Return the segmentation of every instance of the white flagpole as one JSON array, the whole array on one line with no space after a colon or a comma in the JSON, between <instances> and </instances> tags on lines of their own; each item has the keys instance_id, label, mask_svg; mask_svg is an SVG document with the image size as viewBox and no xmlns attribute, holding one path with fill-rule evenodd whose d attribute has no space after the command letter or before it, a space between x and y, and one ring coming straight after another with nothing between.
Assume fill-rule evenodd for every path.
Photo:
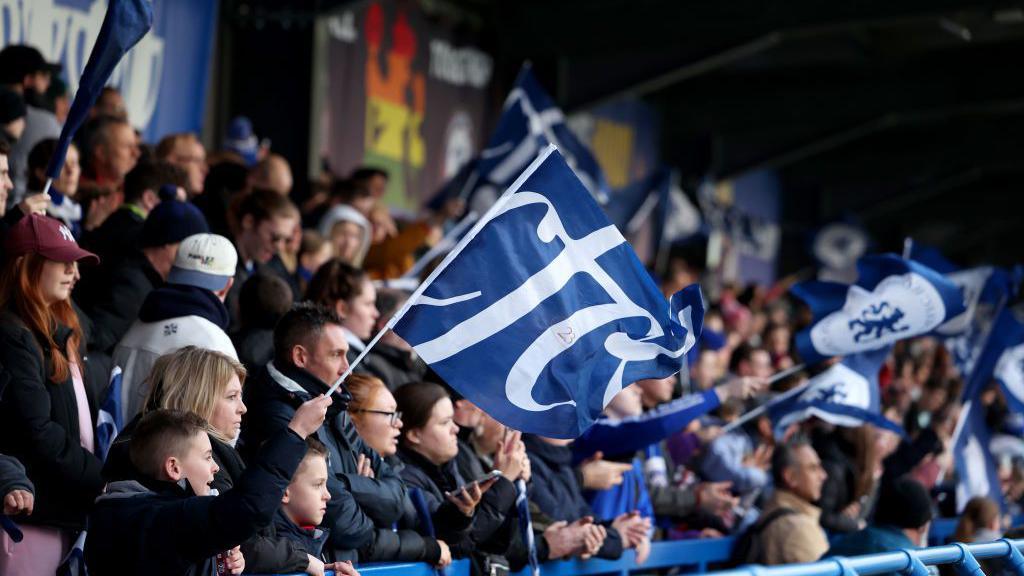
<instances>
[{"instance_id":1,"label":"white flagpole","mask_svg":"<svg viewBox=\"0 0 1024 576\"><path fill-rule=\"evenodd\" d=\"M479 233L486 224L495 217L510 198L549 156L558 148L554 144L549 144L518 177L495 203L453 249L445 258L417 288L402 307L373 338L350 365L348 369L338 378L327 392L328 397L334 393L362 360L373 346L377 344L387 331L391 330L417 301L432 283L459 255L462 251Z\"/></svg>"},{"instance_id":2,"label":"white flagpole","mask_svg":"<svg viewBox=\"0 0 1024 576\"><path fill-rule=\"evenodd\" d=\"M769 401L747 412L734 421L726 425L722 429L723 433L730 432L766 411L769 407L794 396L805 390L810 384L810 379L807 382L774 397ZM774 374L769 380L769 385L804 369L806 364L799 364Z\"/></svg>"}]
</instances>

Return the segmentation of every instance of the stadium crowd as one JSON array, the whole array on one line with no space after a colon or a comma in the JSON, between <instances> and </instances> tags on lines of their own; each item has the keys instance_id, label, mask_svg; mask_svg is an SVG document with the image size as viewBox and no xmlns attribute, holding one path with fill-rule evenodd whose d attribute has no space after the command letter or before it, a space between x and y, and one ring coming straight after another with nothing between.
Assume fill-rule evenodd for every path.
<instances>
[{"instance_id":1,"label":"stadium crowd","mask_svg":"<svg viewBox=\"0 0 1024 576\"><path fill-rule=\"evenodd\" d=\"M963 381L942 344L928 336L899 342L880 373L884 415L905 428L906 438L872 426L838 427L813 417L777 434L764 414L730 430L724 427L742 414L822 370L814 367L769 384L770 375L798 364L792 335L809 321L806 309L783 289L719 286L705 316L702 336L680 375L630 385L612 400L602 421L575 442L510 431L442 381L399 336L389 331L368 353L336 395L323 395L410 296L387 282L403 275L465 210L457 199L418 219L397 218L382 201L389 173L367 166L344 175L326 173L307 198L293 198L294 173L286 159L260 146L248 119L233 120L222 147L208 151L193 134L170 134L155 143L141 142L115 89L104 90L48 195L40 194L67 105L66 91L37 50L13 45L0 52L0 455L2 511L21 527L22 542L0 533L0 574L54 574L87 526L83 555L91 574L323 573L328 568L353 576L366 561L419 561L439 567L469 557L474 574L501 574L553 558L616 558L632 548L641 563L656 539L711 538L740 533L736 562L784 563L917 546L924 542L934 515L955 516L951 444ZM995 501L976 497L962 513L956 540L989 540L1010 528ZM666 295L704 278L703 261L686 248L674 251L660 282ZM100 411L117 366L124 427L107 451L99 439ZM1012 509L1024 494L1023 460L1008 455L1000 460L1001 490ZM995 387L983 395L990 427L1019 436L1019 426Z\"/></svg>"}]
</instances>

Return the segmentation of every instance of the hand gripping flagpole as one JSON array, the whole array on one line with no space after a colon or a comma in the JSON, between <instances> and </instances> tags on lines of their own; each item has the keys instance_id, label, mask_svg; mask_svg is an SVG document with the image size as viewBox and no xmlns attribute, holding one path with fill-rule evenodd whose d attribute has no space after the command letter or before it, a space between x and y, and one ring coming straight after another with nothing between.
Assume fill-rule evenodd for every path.
<instances>
[{"instance_id":1,"label":"hand gripping flagpole","mask_svg":"<svg viewBox=\"0 0 1024 576\"><path fill-rule=\"evenodd\" d=\"M734 421L725 425L722 429L722 433L727 433L735 429L763 413L769 408L802 392L810 385L810 380L798 386L774 397L769 401L747 412ZM802 370L807 366L804 364L799 364L778 372L769 378L768 383L770 385Z\"/></svg>"},{"instance_id":2,"label":"hand gripping flagpole","mask_svg":"<svg viewBox=\"0 0 1024 576\"><path fill-rule=\"evenodd\" d=\"M511 197L548 157L558 148L554 144L549 144L520 175L494 204L432 272L417 288L402 307L373 338L350 365L346 371L336 380L327 392L328 396L332 395L351 374L355 368L387 332L392 329L420 298L424 292L433 282L459 255L468 244L477 236L484 226L498 214Z\"/></svg>"}]
</instances>

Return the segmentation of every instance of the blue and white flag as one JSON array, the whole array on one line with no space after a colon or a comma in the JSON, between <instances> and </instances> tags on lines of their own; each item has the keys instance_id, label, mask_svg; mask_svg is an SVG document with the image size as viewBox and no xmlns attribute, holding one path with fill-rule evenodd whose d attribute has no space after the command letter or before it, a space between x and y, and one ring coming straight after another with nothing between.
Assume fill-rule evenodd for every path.
<instances>
[{"instance_id":1,"label":"blue and white flag","mask_svg":"<svg viewBox=\"0 0 1024 576\"><path fill-rule=\"evenodd\" d=\"M91 108L96 101L115 68L124 56L152 27L153 17L152 3L148 0L110 0L96 40L82 75L78 82L78 88L61 131L57 147L50 160L46 173L47 178L54 180L59 178L68 148L76 132L85 121Z\"/></svg>"},{"instance_id":2,"label":"blue and white flag","mask_svg":"<svg viewBox=\"0 0 1024 576\"><path fill-rule=\"evenodd\" d=\"M470 175L468 184L463 186L463 197L469 201L470 208L482 213L497 199L498 195L512 183L548 144L554 144L589 192L602 204L608 200L610 190L603 172L592 153L571 131L562 112L536 79L529 64L524 64L504 104L503 112L487 146L478 156L475 175Z\"/></svg>"},{"instance_id":3,"label":"blue and white flag","mask_svg":"<svg viewBox=\"0 0 1024 576\"><path fill-rule=\"evenodd\" d=\"M990 450L990 433L985 420L984 408L975 397L964 404L954 435L954 464L957 475L956 497L957 511L962 511L968 501L975 496L984 496L996 500L1004 508L1001 486L996 465Z\"/></svg>"},{"instance_id":4,"label":"blue and white flag","mask_svg":"<svg viewBox=\"0 0 1024 576\"><path fill-rule=\"evenodd\" d=\"M644 378L664 378L679 371L685 355L700 334L704 311L698 285L691 286L666 300L617 228L611 223L554 147L550 145L526 170L460 244L417 290L389 325L450 385L491 415L513 429L558 438L576 438L597 419L608 402L627 385Z\"/></svg>"},{"instance_id":5,"label":"blue and white flag","mask_svg":"<svg viewBox=\"0 0 1024 576\"><path fill-rule=\"evenodd\" d=\"M124 426L122 404L122 369L116 365L111 372L110 383L98 413L96 427L96 455L101 461L105 461L110 448L119 432Z\"/></svg>"},{"instance_id":6,"label":"blue and white flag","mask_svg":"<svg viewBox=\"0 0 1024 576\"><path fill-rule=\"evenodd\" d=\"M1013 310L1004 307L999 313L984 340L984 344L964 389L963 400L967 401L975 397L988 387L993 378L999 379L1011 408L1017 412L1024 403L1024 391L1021 387L1020 375L1022 368L1017 362L1024 358L1024 352L1021 345L1024 341L1024 326L1015 316Z\"/></svg>"},{"instance_id":7,"label":"blue and white flag","mask_svg":"<svg viewBox=\"0 0 1024 576\"><path fill-rule=\"evenodd\" d=\"M810 365L834 356L845 356L886 347L899 340L927 333L966 310L961 293L953 283L936 272L916 262L887 254L863 257L858 263L858 283L851 285L814 281L796 284L791 291L810 306L814 319L812 326L796 335L796 345L802 360Z\"/></svg>"},{"instance_id":8,"label":"blue and white flag","mask_svg":"<svg viewBox=\"0 0 1024 576\"><path fill-rule=\"evenodd\" d=\"M773 423L776 435L780 436L792 424L814 417L838 426L853 427L869 424L904 435L903 428L881 415L878 373L891 348L887 346L878 350L849 356L811 379L804 391L769 407L768 412Z\"/></svg>"},{"instance_id":9,"label":"blue and white flag","mask_svg":"<svg viewBox=\"0 0 1024 576\"><path fill-rule=\"evenodd\" d=\"M608 217L619 229L631 244L642 261L649 264L655 262L659 252L675 244L702 232L702 219L698 209L675 183L673 172L665 168L659 168L641 180L623 189L614 192L608 203L603 206Z\"/></svg>"},{"instance_id":10,"label":"blue and white flag","mask_svg":"<svg viewBox=\"0 0 1024 576\"><path fill-rule=\"evenodd\" d=\"M71 548L58 567L56 574L58 576L87 576L88 574L84 558L84 547L87 536L87 531L82 531L79 535Z\"/></svg>"}]
</instances>

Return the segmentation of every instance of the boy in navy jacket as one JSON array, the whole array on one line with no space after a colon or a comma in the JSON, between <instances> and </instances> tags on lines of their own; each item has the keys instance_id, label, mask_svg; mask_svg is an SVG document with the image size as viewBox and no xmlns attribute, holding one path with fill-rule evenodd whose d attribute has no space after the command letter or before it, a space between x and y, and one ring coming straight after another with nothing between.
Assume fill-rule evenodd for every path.
<instances>
[{"instance_id":1,"label":"boy in navy jacket","mask_svg":"<svg viewBox=\"0 0 1024 576\"><path fill-rule=\"evenodd\" d=\"M236 486L222 496L209 496L209 486L217 469L213 459L205 421L191 413L161 410L146 415L140 422L131 440L130 457L140 474L138 479L111 483L89 517L89 532L85 547L85 558L88 569L93 576L116 574L186 575L204 576L217 574L217 563L223 563L231 574L241 574L244 569L244 560L238 546L272 521L281 499L305 453L305 439L316 431L323 422L331 398L320 396L306 402L297 410L288 427L268 440Z\"/></svg>"}]
</instances>

